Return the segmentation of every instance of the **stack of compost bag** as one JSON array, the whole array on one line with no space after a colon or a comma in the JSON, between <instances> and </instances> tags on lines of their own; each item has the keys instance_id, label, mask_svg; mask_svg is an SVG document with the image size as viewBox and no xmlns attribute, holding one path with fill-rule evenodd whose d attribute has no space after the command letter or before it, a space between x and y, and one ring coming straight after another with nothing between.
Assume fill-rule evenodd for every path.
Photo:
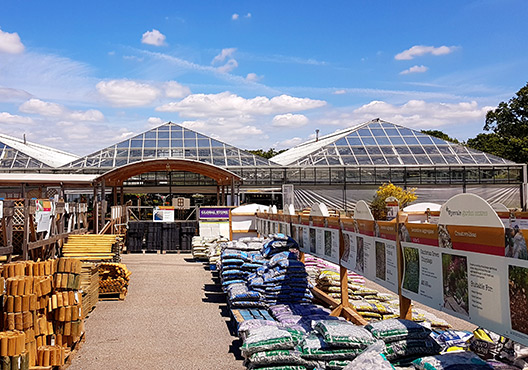
<instances>
[{"instance_id":1,"label":"stack of compost bag","mask_svg":"<svg viewBox=\"0 0 528 370\"><path fill-rule=\"evenodd\" d=\"M209 248L207 244L208 243L214 242L215 238L205 238L198 236L194 236L191 242L192 246L192 255L194 259L207 259L208 255L208 248Z\"/></svg>"},{"instance_id":2,"label":"stack of compost bag","mask_svg":"<svg viewBox=\"0 0 528 370\"><path fill-rule=\"evenodd\" d=\"M325 369L342 369L351 361L366 349L369 345L373 344L376 340L369 331L364 328L343 320L327 320L313 321L314 331L307 335L300 346L301 356L303 359L323 362Z\"/></svg>"},{"instance_id":3,"label":"stack of compost bag","mask_svg":"<svg viewBox=\"0 0 528 370\"><path fill-rule=\"evenodd\" d=\"M307 304L285 304L270 306L269 310L273 317L279 322L284 325L308 332L312 331L312 321L321 320L337 320L337 317L330 316L330 310L318 305L309 303Z\"/></svg>"},{"instance_id":4,"label":"stack of compost bag","mask_svg":"<svg viewBox=\"0 0 528 370\"><path fill-rule=\"evenodd\" d=\"M267 325L252 328L245 330L245 337L241 349L242 354L245 359L245 365L250 369L301 370L310 370L316 368L323 368L314 363L303 359L297 347L304 337L304 333L300 331L290 328L286 328L273 325Z\"/></svg>"},{"instance_id":5,"label":"stack of compost bag","mask_svg":"<svg viewBox=\"0 0 528 370\"><path fill-rule=\"evenodd\" d=\"M384 356L391 362L402 364L407 364L418 357L439 354L441 350L440 345L435 341L431 335L431 330L422 325L409 320L397 319L391 319L368 324L364 328L369 331L375 339L382 340L385 344Z\"/></svg>"},{"instance_id":6,"label":"stack of compost bag","mask_svg":"<svg viewBox=\"0 0 528 370\"><path fill-rule=\"evenodd\" d=\"M248 277L248 286L253 290L260 292L263 296L265 302L269 305L273 305L281 303L311 303L313 296L310 290L311 286L308 282L305 268L303 263L298 260L298 256L295 252L275 250L271 253L272 257L260 268L253 274ZM262 251L270 255L269 244Z\"/></svg>"}]
</instances>

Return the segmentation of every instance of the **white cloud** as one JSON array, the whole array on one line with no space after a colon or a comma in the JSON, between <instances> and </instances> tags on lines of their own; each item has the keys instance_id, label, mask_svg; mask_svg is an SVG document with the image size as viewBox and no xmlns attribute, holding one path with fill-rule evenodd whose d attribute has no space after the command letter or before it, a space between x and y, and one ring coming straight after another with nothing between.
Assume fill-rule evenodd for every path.
<instances>
[{"instance_id":1,"label":"white cloud","mask_svg":"<svg viewBox=\"0 0 528 370\"><path fill-rule=\"evenodd\" d=\"M284 149L288 149L293 147L307 140L299 137L295 137L293 138L277 142L272 145L272 147L279 150Z\"/></svg>"},{"instance_id":2,"label":"white cloud","mask_svg":"<svg viewBox=\"0 0 528 370\"><path fill-rule=\"evenodd\" d=\"M22 100L23 101L31 98L31 93L30 95L27 91L11 88L0 87L0 102L20 101Z\"/></svg>"},{"instance_id":3,"label":"white cloud","mask_svg":"<svg viewBox=\"0 0 528 370\"><path fill-rule=\"evenodd\" d=\"M162 125L164 122L161 118L157 117L149 117L147 121L149 127L156 127Z\"/></svg>"},{"instance_id":4,"label":"white cloud","mask_svg":"<svg viewBox=\"0 0 528 370\"><path fill-rule=\"evenodd\" d=\"M108 81L101 81L96 86L98 93L105 99L113 105L121 107L135 107L148 105L160 97L161 91L156 87L146 83L142 83L130 80L110 80Z\"/></svg>"},{"instance_id":5,"label":"white cloud","mask_svg":"<svg viewBox=\"0 0 528 370\"><path fill-rule=\"evenodd\" d=\"M190 89L186 86L184 86L175 81L169 81L164 84L165 96L169 98L173 98L177 99L182 98L189 95L190 93Z\"/></svg>"},{"instance_id":6,"label":"white cloud","mask_svg":"<svg viewBox=\"0 0 528 370\"><path fill-rule=\"evenodd\" d=\"M164 35L159 31L155 29L151 30L153 31L146 31L142 36L142 40L140 41L144 44L147 44L157 46L163 46L165 43L166 36Z\"/></svg>"},{"instance_id":7,"label":"white cloud","mask_svg":"<svg viewBox=\"0 0 528 370\"><path fill-rule=\"evenodd\" d=\"M272 122L272 126L277 127L285 127L289 128L302 127L308 123L308 118L301 114L296 114L286 113L288 114L277 115L273 118Z\"/></svg>"},{"instance_id":8,"label":"white cloud","mask_svg":"<svg viewBox=\"0 0 528 370\"><path fill-rule=\"evenodd\" d=\"M19 125L30 125L34 124L33 118L16 115L13 115L7 112L0 112L0 124Z\"/></svg>"},{"instance_id":9,"label":"white cloud","mask_svg":"<svg viewBox=\"0 0 528 370\"><path fill-rule=\"evenodd\" d=\"M18 33L11 33L5 32L0 29L0 53L19 54L23 52L25 48L19 37Z\"/></svg>"},{"instance_id":10,"label":"white cloud","mask_svg":"<svg viewBox=\"0 0 528 370\"><path fill-rule=\"evenodd\" d=\"M263 77L258 75L254 73L248 73L246 77L246 80L252 82L257 82L261 80L262 80Z\"/></svg>"},{"instance_id":11,"label":"white cloud","mask_svg":"<svg viewBox=\"0 0 528 370\"><path fill-rule=\"evenodd\" d=\"M399 73L402 75L417 73L423 73L427 71L428 69L429 68L423 65L417 66L419 65L415 65Z\"/></svg>"},{"instance_id":12,"label":"white cloud","mask_svg":"<svg viewBox=\"0 0 528 370\"><path fill-rule=\"evenodd\" d=\"M217 67L217 71L221 73L228 73L238 67L238 62L234 59L229 59L226 63L225 65Z\"/></svg>"},{"instance_id":13,"label":"white cloud","mask_svg":"<svg viewBox=\"0 0 528 370\"><path fill-rule=\"evenodd\" d=\"M332 93L335 95L341 95L346 94L346 90L342 89L338 90L337 90Z\"/></svg>"},{"instance_id":14,"label":"white cloud","mask_svg":"<svg viewBox=\"0 0 528 370\"><path fill-rule=\"evenodd\" d=\"M409 100L407 103L400 105L391 104L383 101L373 101L358 108L353 110L335 110L324 117L315 121L321 125L332 125L349 127L350 126L377 118L405 126L420 129L424 129L436 127L444 127L456 125L465 125L483 121L488 110L495 108L489 106L480 106L476 101L451 103L428 102L421 100Z\"/></svg>"},{"instance_id":15,"label":"white cloud","mask_svg":"<svg viewBox=\"0 0 528 370\"><path fill-rule=\"evenodd\" d=\"M238 20L239 18L239 14L235 13L231 16L232 20Z\"/></svg>"},{"instance_id":16,"label":"white cloud","mask_svg":"<svg viewBox=\"0 0 528 370\"><path fill-rule=\"evenodd\" d=\"M276 96L270 99L266 97L261 96L250 99L246 99L230 92L224 92L217 94L193 94L178 102L171 102L155 109L159 111L172 112L179 112L180 116L185 117L231 117L243 115L267 115L284 113L307 110L321 107L327 104L325 101L294 97L286 95Z\"/></svg>"},{"instance_id":17,"label":"white cloud","mask_svg":"<svg viewBox=\"0 0 528 370\"><path fill-rule=\"evenodd\" d=\"M238 67L238 62L233 58L233 54L236 52L237 48L224 48L220 53L213 58L211 65L217 65L227 60L227 61L224 65L216 67L216 70L221 73L228 73Z\"/></svg>"},{"instance_id":18,"label":"white cloud","mask_svg":"<svg viewBox=\"0 0 528 370\"><path fill-rule=\"evenodd\" d=\"M248 12L245 16L245 18L251 18L252 16L252 14Z\"/></svg>"},{"instance_id":19,"label":"white cloud","mask_svg":"<svg viewBox=\"0 0 528 370\"><path fill-rule=\"evenodd\" d=\"M229 144L242 147L247 147L248 145L253 145L253 143L248 143L249 138L258 137L262 140L268 139L270 137L262 129L252 124L248 123L248 117L240 119L238 118L209 118L204 120L188 121L184 121L181 125L185 127L205 134L211 137L225 142Z\"/></svg>"},{"instance_id":20,"label":"white cloud","mask_svg":"<svg viewBox=\"0 0 528 370\"><path fill-rule=\"evenodd\" d=\"M104 116L101 111L92 109L84 111L76 110L71 110L60 104L42 101L42 100L33 98L23 103L19 108L22 113L35 114L47 117L57 118L67 120L93 122L100 122L104 120Z\"/></svg>"},{"instance_id":21,"label":"white cloud","mask_svg":"<svg viewBox=\"0 0 528 370\"><path fill-rule=\"evenodd\" d=\"M449 54L456 50L456 47L452 46L451 47L445 46L436 47L432 46L416 45L402 52L397 54L395 57L396 60L411 60L416 57L421 56L427 54L431 54L436 56Z\"/></svg>"},{"instance_id":22,"label":"white cloud","mask_svg":"<svg viewBox=\"0 0 528 370\"><path fill-rule=\"evenodd\" d=\"M234 48L224 48L219 54L214 57L211 63L212 65L219 63L224 62L226 59L231 58L236 51L238 49Z\"/></svg>"}]
</instances>

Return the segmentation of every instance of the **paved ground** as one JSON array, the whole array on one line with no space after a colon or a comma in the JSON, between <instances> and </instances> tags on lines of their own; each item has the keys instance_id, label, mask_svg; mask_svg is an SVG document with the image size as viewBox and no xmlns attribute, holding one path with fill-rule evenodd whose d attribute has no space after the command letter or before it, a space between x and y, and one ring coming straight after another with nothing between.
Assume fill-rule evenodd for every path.
<instances>
[{"instance_id":1,"label":"paved ground","mask_svg":"<svg viewBox=\"0 0 528 370\"><path fill-rule=\"evenodd\" d=\"M86 322L86 341L73 360L70 370L155 369L191 369L195 370L210 369L228 370L245 369L238 351L240 344L236 337L231 337L227 323L229 319L224 295L215 285L210 272L205 270L203 264L192 262L190 255L129 254L123 256L123 261L132 272L129 292L125 301L107 301L99 303Z\"/></svg>"}]
</instances>

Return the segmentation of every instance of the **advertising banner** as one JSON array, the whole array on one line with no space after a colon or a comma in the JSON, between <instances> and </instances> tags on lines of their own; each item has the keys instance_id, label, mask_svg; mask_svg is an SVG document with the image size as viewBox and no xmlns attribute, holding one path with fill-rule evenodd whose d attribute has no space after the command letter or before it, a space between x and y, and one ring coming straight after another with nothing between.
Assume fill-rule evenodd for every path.
<instances>
[{"instance_id":1,"label":"advertising banner","mask_svg":"<svg viewBox=\"0 0 528 370\"><path fill-rule=\"evenodd\" d=\"M199 218L202 219L229 219L230 208L228 207L201 207L199 210Z\"/></svg>"},{"instance_id":2,"label":"advertising banner","mask_svg":"<svg viewBox=\"0 0 528 370\"><path fill-rule=\"evenodd\" d=\"M157 207L154 207L153 214L153 221L156 222L174 222L175 218L174 209L174 207L166 206L161 206Z\"/></svg>"},{"instance_id":3,"label":"advertising banner","mask_svg":"<svg viewBox=\"0 0 528 370\"><path fill-rule=\"evenodd\" d=\"M397 245L396 241L397 237L397 222L381 221L377 221L375 225L374 250L374 255L369 258L375 258L375 278L373 279L375 282L396 293L398 292L398 276L397 253Z\"/></svg>"},{"instance_id":4,"label":"advertising banner","mask_svg":"<svg viewBox=\"0 0 528 370\"><path fill-rule=\"evenodd\" d=\"M37 232L49 232L51 225L51 218L52 208L51 201L47 200L36 200L35 222L37 226Z\"/></svg>"}]
</instances>

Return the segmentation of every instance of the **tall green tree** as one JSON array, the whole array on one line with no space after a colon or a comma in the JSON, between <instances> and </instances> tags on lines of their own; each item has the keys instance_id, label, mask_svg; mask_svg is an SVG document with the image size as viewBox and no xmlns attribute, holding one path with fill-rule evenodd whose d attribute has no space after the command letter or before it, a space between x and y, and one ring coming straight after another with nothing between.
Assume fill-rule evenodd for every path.
<instances>
[{"instance_id":1,"label":"tall green tree","mask_svg":"<svg viewBox=\"0 0 528 370\"><path fill-rule=\"evenodd\" d=\"M433 136L443 140L455 143L459 143L459 142L456 138L452 138L448 135L442 131L438 130L421 130L421 132L427 135Z\"/></svg>"},{"instance_id":2,"label":"tall green tree","mask_svg":"<svg viewBox=\"0 0 528 370\"><path fill-rule=\"evenodd\" d=\"M496 109L487 112L484 128L488 133L479 134L474 138L467 140L467 146L520 163L524 163L528 162L528 83L507 102L501 102Z\"/></svg>"},{"instance_id":3,"label":"tall green tree","mask_svg":"<svg viewBox=\"0 0 528 370\"><path fill-rule=\"evenodd\" d=\"M285 151L286 150L280 150L276 151L274 148L271 148L266 151L262 150L264 149L250 150L246 150L251 153L267 159L269 159L276 155L277 155Z\"/></svg>"}]
</instances>

